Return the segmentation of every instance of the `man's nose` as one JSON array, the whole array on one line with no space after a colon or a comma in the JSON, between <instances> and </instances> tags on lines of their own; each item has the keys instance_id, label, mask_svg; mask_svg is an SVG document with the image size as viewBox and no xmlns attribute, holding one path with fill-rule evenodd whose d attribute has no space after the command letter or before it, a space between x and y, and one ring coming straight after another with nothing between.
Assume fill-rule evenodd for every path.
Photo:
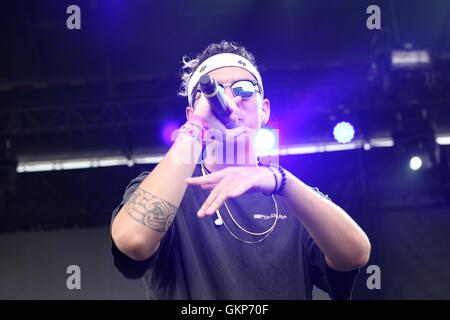
<instances>
[{"instance_id":1,"label":"man's nose","mask_svg":"<svg viewBox=\"0 0 450 320\"><path fill-rule=\"evenodd\" d=\"M225 94L231 98L235 97L234 96L233 92L231 88L232 87L225 87L224 92Z\"/></svg>"}]
</instances>

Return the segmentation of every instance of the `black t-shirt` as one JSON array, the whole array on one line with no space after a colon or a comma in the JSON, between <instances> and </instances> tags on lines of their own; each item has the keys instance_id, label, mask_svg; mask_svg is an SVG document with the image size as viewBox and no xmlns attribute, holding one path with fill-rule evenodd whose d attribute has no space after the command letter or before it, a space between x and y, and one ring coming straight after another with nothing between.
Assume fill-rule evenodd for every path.
<instances>
[{"instance_id":1,"label":"black t-shirt","mask_svg":"<svg viewBox=\"0 0 450 320\"><path fill-rule=\"evenodd\" d=\"M224 222L222 225L215 225L216 215L199 218L195 214L210 193L197 186L188 186L174 220L161 242L159 249L152 257L144 261L136 261L125 255L112 243L112 250L115 265L125 277L134 279L143 277L149 299L244 299L267 300L277 299L296 300L311 299L313 284L330 294L332 299L349 299L358 270L347 272L340 272L333 270L326 265L324 255L298 219L288 209L281 197L275 196L279 212L276 227L262 242L249 244L236 239L231 233L243 240L256 241L262 237L247 234L234 223L225 206L220 207L220 214ZM240 226L250 232L260 233L270 228L275 220L276 207L271 196L267 196L260 193L247 193L237 198L226 200L229 211ZM149 172L144 172L131 181L126 189L122 202L113 212L113 218L127 201ZM198 164L192 176L198 176L202 174Z\"/></svg>"}]
</instances>

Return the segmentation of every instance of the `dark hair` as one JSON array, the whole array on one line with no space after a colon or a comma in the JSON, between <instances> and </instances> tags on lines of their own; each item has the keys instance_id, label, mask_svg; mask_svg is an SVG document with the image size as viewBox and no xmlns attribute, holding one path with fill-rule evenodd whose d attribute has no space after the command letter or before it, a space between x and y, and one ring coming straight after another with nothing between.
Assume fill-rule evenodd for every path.
<instances>
[{"instance_id":1,"label":"dark hair","mask_svg":"<svg viewBox=\"0 0 450 320\"><path fill-rule=\"evenodd\" d=\"M210 57L220 53L233 53L242 56L248 60L256 67L254 55L244 47L234 42L223 40L218 43L213 43L208 45L201 53L197 54L195 58L185 55L182 60L183 65L180 71L181 77L181 84L179 92L179 95L187 97L188 95L187 89L189 81L197 68L201 63Z\"/></svg>"}]
</instances>

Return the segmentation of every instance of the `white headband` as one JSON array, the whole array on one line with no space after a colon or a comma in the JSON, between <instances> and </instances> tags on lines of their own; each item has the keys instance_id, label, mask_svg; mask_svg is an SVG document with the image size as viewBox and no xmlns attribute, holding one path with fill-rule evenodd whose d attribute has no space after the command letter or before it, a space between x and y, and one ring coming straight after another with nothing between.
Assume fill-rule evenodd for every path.
<instances>
[{"instance_id":1,"label":"white headband","mask_svg":"<svg viewBox=\"0 0 450 320\"><path fill-rule=\"evenodd\" d=\"M241 56L236 54L230 53L221 53L208 58L199 65L194 73L191 77L188 84L188 97L189 105L193 105L192 97L192 93L195 87L196 87L201 76L210 72L217 69L225 67L238 67L246 70L254 76L258 82L262 91L261 94L264 95L264 91L261 77L255 66L248 60Z\"/></svg>"}]
</instances>

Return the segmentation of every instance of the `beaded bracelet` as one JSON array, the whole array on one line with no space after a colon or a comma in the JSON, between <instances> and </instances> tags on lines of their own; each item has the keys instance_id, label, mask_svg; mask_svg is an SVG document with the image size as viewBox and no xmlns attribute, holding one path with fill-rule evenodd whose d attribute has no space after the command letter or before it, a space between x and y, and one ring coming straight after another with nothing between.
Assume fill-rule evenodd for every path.
<instances>
[{"instance_id":1,"label":"beaded bracelet","mask_svg":"<svg viewBox=\"0 0 450 320\"><path fill-rule=\"evenodd\" d=\"M277 168L282 176L282 179L280 187L277 192L277 193L281 195L283 192L285 188L287 180L286 175L286 174L283 167L280 165L279 164Z\"/></svg>"},{"instance_id":2,"label":"beaded bracelet","mask_svg":"<svg viewBox=\"0 0 450 320\"><path fill-rule=\"evenodd\" d=\"M287 179L286 176L286 174L283 167L281 165L272 163L272 162L268 164L264 164L260 162L258 162L258 165L266 167L270 169L274 175L276 182L276 184L273 192L271 193L273 194L277 194L281 195L283 192L285 188ZM272 167L276 168L280 173L282 177L282 179L279 188L278 187L278 182L275 174L272 168Z\"/></svg>"},{"instance_id":3,"label":"beaded bracelet","mask_svg":"<svg viewBox=\"0 0 450 320\"><path fill-rule=\"evenodd\" d=\"M274 177L275 182L275 186L272 192L273 193L268 194L268 193L263 192L264 195L269 196L275 194L278 188L278 180L275 172L272 168L271 166L268 166L262 165L271 171Z\"/></svg>"}]
</instances>

